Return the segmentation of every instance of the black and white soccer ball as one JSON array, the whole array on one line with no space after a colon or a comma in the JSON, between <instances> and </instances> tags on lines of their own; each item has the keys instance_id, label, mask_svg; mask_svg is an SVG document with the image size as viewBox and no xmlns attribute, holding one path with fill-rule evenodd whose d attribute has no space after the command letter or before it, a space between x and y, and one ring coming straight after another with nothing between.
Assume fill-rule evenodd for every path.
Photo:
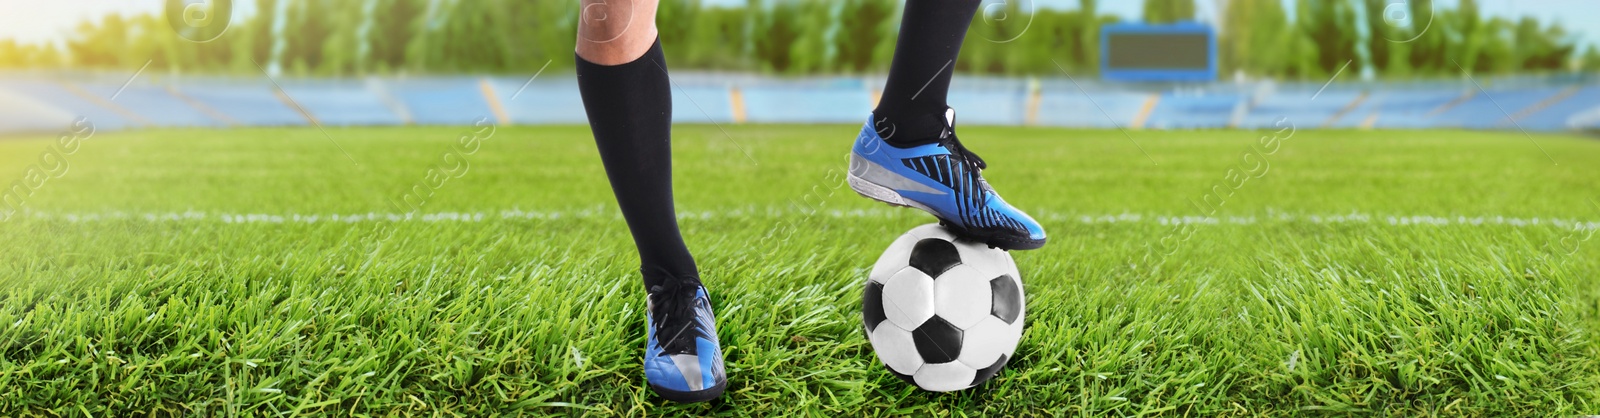
<instances>
[{"instance_id":1,"label":"black and white soccer ball","mask_svg":"<svg viewBox=\"0 0 1600 418\"><path fill-rule=\"evenodd\" d=\"M875 264L866 284L863 299L863 322L869 339L878 357L893 374L925 390L943 392L970 388L992 378L1013 355L1022 335L1025 306L1020 273L1007 251L991 248L980 242L958 239L947 229L935 223L917 227L896 239Z\"/></svg>"}]
</instances>

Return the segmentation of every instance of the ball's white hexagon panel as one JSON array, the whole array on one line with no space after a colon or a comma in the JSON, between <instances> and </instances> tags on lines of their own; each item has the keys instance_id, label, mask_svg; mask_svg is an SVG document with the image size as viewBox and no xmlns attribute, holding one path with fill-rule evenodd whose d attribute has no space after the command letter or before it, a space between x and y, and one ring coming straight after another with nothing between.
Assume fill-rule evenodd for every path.
<instances>
[{"instance_id":1,"label":"ball's white hexagon panel","mask_svg":"<svg viewBox=\"0 0 1600 418\"><path fill-rule=\"evenodd\" d=\"M911 332L890 324L886 323L876 328L868 337L879 359L892 370L901 374L910 375L916 373L924 364L916 348Z\"/></svg>"},{"instance_id":2,"label":"ball's white hexagon panel","mask_svg":"<svg viewBox=\"0 0 1600 418\"><path fill-rule=\"evenodd\" d=\"M888 279L895 273L909 265L910 253L919 239L914 235L908 233L900 236L887 248L877 261L869 275L869 280L881 283L887 283Z\"/></svg>"},{"instance_id":3,"label":"ball's white hexagon panel","mask_svg":"<svg viewBox=\"0 0 1600 418\"><path fill-rule=\"evenodd\" d=\"M976 375L977 368L971 367L960 361L946 363L932 364L925 364L912 376L918 387L929 391L946 392L970 388Z\"/></svg>"},{"instance_id":4,"label":"ball's white hexagon panel","mask_svg":"<svg viewBox=\"0 0 1600 418\"><path fill-rule=\"evenodd\" d=\"M1025 329L1023 317L1019 317L1019 319L1009 326L1013 329L1011 329L1011 334L1020 344L1020 340L1024 337ZM1013 345L1012 349L1005 353L1009 356L1014 357L1015 349Z\"/></svg>"},{"instance_id":5,"label":"ball's white hexagon panel","mask_svg":"<svg viewBox=\"0 0 1600 418\"><path fill-rule=\"evenodd\" d=\"M1009 276L1016 280L1017 280L1018 289L1022 289L1022 277L1018 268L1014 262L1009 265Z\"/></svg>"},{"instance_id":6,"label":"ball's white hexagon panel","mask_svg":"<svg viewBox=\"0 0 1600 418\"><path fill-rule=\"evenodd\" d=\"M1001 320L990 316L969 329L964 329L963 350L956 361L975 369L980 369L992 365L1001 355L1012 356L1021 337L1021 320L1014 324L1008 324Z\"/></svg>"},{"instance_id":7,"label":"ball's white hexagon panel","mask_svg":"<svg viewBox=\"0 0 1600 418\"><path fill-rule=\"evenodd\" d=\"M936 223L931 223L916 227L906 234L915 236L920 239L942 239L948 241L956 241L956 237L946 228Z\"/></svg>"},{"instance_id":8,"label":"ball's white hexagon panel","mask_svg":"<svg viewBox=\"0 0 1600 418\"><path fill-rule=\"evenodd\" d=\"M882 297L884 314L890 322L905 330L914 330L934 315L935 307L935 300L933 279L916 269L907 267L892 275L884 287Z\"/></svg>"},{"instance_id":9,"label":"ball's white hexagon panel","mask_svg":"<svg viewBox=\"0 0 1600 418\"><path fill-rule=\"evenodd\" d=\"M977 324L984 319L990 317L992 303L990 278L976 268L963 264L949 270L934 279L935 314L958 328L965 329Z\"/></svg>"}]
</instances>

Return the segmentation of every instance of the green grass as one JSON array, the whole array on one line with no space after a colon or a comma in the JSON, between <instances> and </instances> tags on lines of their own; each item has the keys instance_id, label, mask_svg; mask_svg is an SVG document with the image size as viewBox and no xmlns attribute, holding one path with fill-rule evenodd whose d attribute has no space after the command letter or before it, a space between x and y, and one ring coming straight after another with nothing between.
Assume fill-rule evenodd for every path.
<instances>
[{"instance_id":1,"label":"green grass","mask_svg":"<svg viewBox=\"0 0 1600 418\"><path fill-rule=\"evenodd\" d=\"M279 414L462 416L541 414L859 415L1227 415L1546 416L1600 413L1600 240L1549 220L1600 222L1600 141L1568 136L1534 136L1559 166L1520 134L1440 131L1299 131L1269 158L1271 170L1239 187L1216 214L1219 221L1176 234L1158 216L1199 216L1193 203L1224 178L1262 131L1132 132L1149 157L1117 131L971 127L962 135L993 167L987 175L1012 203L1037 215L1052 235L1048 247L1015 254L1029 294L1026 335L1008 369L981 388L950 394L921 393L893 377L875 360L859 323L860 286L872 261L895 236L932 218L857 198L841 181L852 126L725 126L688 126L676 128L676 188L686 236L714 296L732 383L718 403L669 405L644 389L641 372L643 299L635 255L585 127L502 128L469 157L470 171L443 183L414 219L298 222L293 217L397 212L390 203L428 175L467 128L330 129L335 144L314 129L180 130L97 134L69 157L71 170L37 188L21 214L0 227L0 416L275 415ZM0 141L0 186L18 178L49 148L49 137ZM1390 224L1389 216L1448 218L1446 225ZM282 215L287 222L232 222L224 214ZM484 214L478 221L421 221L421 214ZM1329 215L1353 215L1362 221L1317 222ZM1121 222L1082 221L1104 215L1126 215ZM1517 226L1498 217L1541 222Z\"/></svg>"}]
</instances>

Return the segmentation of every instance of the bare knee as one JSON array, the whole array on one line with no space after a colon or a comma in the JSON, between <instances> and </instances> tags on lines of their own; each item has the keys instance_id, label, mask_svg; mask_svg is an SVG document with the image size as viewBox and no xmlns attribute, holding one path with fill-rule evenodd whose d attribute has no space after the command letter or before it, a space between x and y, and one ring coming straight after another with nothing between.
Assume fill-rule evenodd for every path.
<instances>
[{"instance_id":1,"label":"bare knee","mask_svg":"<svg viewBox=\"0 0 1600 418\"><path fill-rule=\"evenodd\" d=\"M576 53L587 61L603 65L616 65L634 61L650 48L658 35L654 20L659 0L582 0L579 16L578 38L576 44Z\"/></svg>"}]
</instances>

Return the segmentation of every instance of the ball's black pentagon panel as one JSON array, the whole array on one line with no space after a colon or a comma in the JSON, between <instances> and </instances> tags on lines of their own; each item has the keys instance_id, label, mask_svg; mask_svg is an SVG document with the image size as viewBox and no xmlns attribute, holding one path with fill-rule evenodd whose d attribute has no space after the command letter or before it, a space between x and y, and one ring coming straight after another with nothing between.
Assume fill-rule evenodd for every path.
<instances>
[{"instance_id":1,"label":"ball's black pentagon panel","mask_svg":"<svg viewBox=\"0 0 1600 418\"><path fill-rule=\"evenodd\" d=\"M961 263L960 254L954 244L948 241L930 238L918 241L911 252L909 265L937 280L940 274Z\"/></svg>"},{"instance_id":2,"label":"ball's black pentagon panel","mask_svg":"<svg viewBox=\"0 0 1600 418\"><path fill-rule=\"evenodd\" d=\"M975 386L984 382L990 379L1004 367L1008 360L1008 356L1001 354L997 361L991 365L978 370L971 384Z\"/></svg>"},{"instance_id":3,"label":"ball's black pentagon panel","mask_svg":"<svg viewBox=\"0 0 1600 418\"><path fill-rule=\"evenodd\" d=\"M1009 324L1013 323L1021 313L1022 305L1021 289L1016 284L1016 280L1009 275L1003 275L990 281L992 300L991 314Z\"/></svg>"},{"instance_id":4,"label":"ball's black pentagon panel","mask_svg":"<svg viewBox=\"0 0 1600 418\"><path fill-rule=\"evenodd\" d=\"M866 328L869 333L875 329L879 324L886 320L886 316L883 310L882 296L883 284L875 282L869 282L864 292L862 305L863 307L863 322Z\"/></svg>"},{"instance_id":5,"label":"ball's black pentagon panel","mask_svg":"<svg viewBox=\"0 0 1600 418\"><path fill-rule=\"evenodd\" d=\"M914 342L918 351L925 363L947 363L955 360L960 356L963 331L941 318L934 316L912 332Z\"/></svg>"}]
</instances>

